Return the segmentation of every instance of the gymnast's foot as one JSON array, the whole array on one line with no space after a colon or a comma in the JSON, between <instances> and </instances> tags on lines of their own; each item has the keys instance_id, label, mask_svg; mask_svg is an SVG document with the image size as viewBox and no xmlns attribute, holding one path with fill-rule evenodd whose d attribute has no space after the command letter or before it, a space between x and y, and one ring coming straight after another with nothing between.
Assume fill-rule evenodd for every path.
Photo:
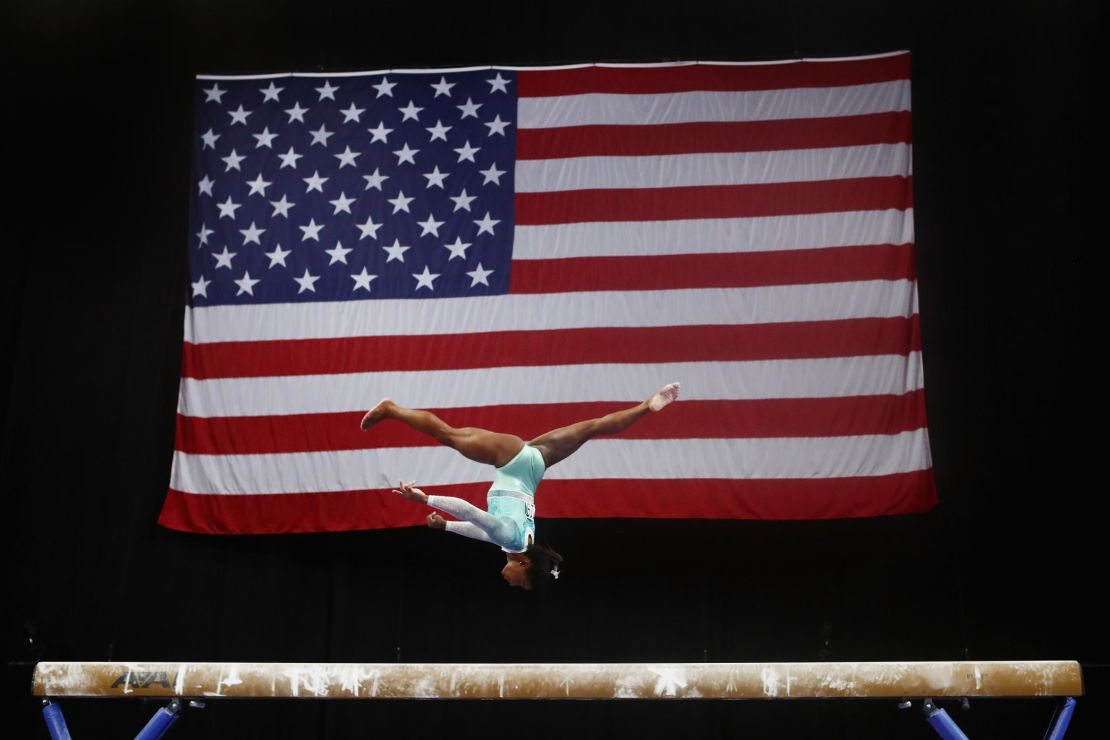
<instances>
[{"instance_id":1,"label":"gymnast's foot","mask_svg":"<svg viewBox=\"0 0 1110 740\"><path fill-rule=\"evenodd\" d=\"M675 382L667 385L662 388L647 401L649 409L654 412L662 409L677 399L679 394L680 383Z\"/></svg>"},{"instance_id":2,"label":"gymnast's foot","mask_svg":"<svg viewBox=\"0 0 1110 740\"><path fill-rule=\"evenodd\" d=\"M365 414L360 423L360 427L362 431L367 431L374 425L386 417L390 408L393 404L392 400L388 398L383 398L379 403Z\"/></svg>"}]
</instances>

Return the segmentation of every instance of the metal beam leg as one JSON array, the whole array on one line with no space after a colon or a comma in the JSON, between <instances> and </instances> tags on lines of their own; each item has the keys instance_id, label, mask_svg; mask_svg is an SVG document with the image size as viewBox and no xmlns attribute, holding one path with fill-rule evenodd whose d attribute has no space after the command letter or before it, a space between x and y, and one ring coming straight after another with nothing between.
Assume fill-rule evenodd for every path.
<instances>
[{"instance_id":1,"label":"metal beam leg","mask_svg":"<svg viewBox=\"0 0 1110 740\"><path fill-rule=\"evenodd\" d=\"M179 717L182 709L181 700L175 699L165 706L159 709L136 737L136 740L158 740Z\"/></svg>"},{"instance_id":2,"label":"metal beam leg","mask_svg":"<svg viewBox=\"0 0 1110 740\"><path fill-rule=\"evenodd\" d=\"M54 740L72 740L60 706L49 701L49 699L43 699L43 714L50 737Z\"/></svg>"},{"instance_id":3,"label":"metal beam leg","mask_svg":"<svg viewBox=\"0 0 1110 740\"><path fill-rule=\"evenodd\" d=\"M931 699L926 699L922 708L928 722L939 735L946 740L969 740L966 736L946 711L935 706Z\"/></svg>"},{"instance_id":4,"label":"metal beam leg","mask_svg":"<svg viewBox=\"0 0 1110 740\"><path fill-rule=\"evenodd\" d=\"M1058 708L1052 724L1049 729L1049 733L1045 736L1046 740L1062 740L1066 732L1076 706L1076 700L1069 696Z\"/></svg>"}]
</instances>

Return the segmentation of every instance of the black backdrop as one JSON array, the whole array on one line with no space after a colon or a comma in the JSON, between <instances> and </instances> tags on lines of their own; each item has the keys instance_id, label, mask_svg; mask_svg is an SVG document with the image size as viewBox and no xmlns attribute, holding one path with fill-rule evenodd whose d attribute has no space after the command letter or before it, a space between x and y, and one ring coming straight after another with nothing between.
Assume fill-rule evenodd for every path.
<instances>
[{"instance_id":1,"label":"black backdrop","mask_svg":"<svg viewBox=\"0 0 1110 740\"><path fill-rule=\"evenodd\" d=\"M46 736L25 683L34 659L334 661L684 661L988 659L1077 659L1083 661L1090 695L1081 702L1071 736L1105 736L1108 646L1105 638L1096 451L1101 419L1097 353L1095 264L1107 241L1096 229L1102 136L1090 100L1105 97L1105 83L1093 67L1103 31L1094 3L1028 2L993 8L934 2L644 2L625 7L580 2L431 7L397 2L175 2L25 0L5 5L3 119L3 472L5 536L5 689L19 735ZM424 529L312 536L216 537L182 535L155 525L170 467L183 315L193 75L490 64L527 65L587 61L754 60L867 54L901 49L913 51L916 223L928 413L941 505L929 515L839 522L544 521L545 535L569 557L565 577L545 599L513 591L500 582L495 550ZM482 736L527 733L543 737L700 736L930 737L918 710L899 712L892 702L470 704L446 702L339 703L220 702L186 716L170 737ZM1034 737L1048 723L1051 702L993 700L951 709L972 737ZM155 707L126 702L63 702L76 738L135 733Z\"/></svg>"}]
</instances>

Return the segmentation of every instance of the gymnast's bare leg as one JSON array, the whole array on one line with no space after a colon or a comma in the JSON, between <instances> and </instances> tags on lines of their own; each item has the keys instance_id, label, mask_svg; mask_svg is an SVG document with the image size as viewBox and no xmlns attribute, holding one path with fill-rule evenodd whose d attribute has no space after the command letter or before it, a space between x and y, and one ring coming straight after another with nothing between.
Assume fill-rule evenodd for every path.
<instances>
[{"instance_id":1,"label":"gymnast's bare leg","mask_svg":"<svg viewBox=\"0 0 1110 740\"><path fill-rule=\"evenodd\" d=\"M401 406L386 398L365 414L361 422L362 431L366 431L379 422L388 419L397 420L457 451L473 461L500 467L511 461L524 446L524 441L519 437L472 427L454 428L432 413L424 410L410 409Z\"/></svg>"},{"instance_id":2,"label":"gymnast's bare leg","mask_svg":"<svg viewBox=\"0 0 1110 740\"><path fill-rule=\"evenodd\" d=\"M678 398L680 383L669 383L650 397L636 406L601 417L580 422L548 432L528 442L528 444L539 449L548 468L567 458L586 442L596 436L619 434L647 413L661 410Z\"/></svg>"},{"instance_id":3,"label":"gymnast's bare leg","mask_svg":"<svg viewBox=\"0 0 1110 740\"><path fill-rule=\"evenodd\" d=\"M398 420L456 450L471 460L500 467L511 461L524 446L524 441L515 435L499 433L472 427L454 428L429 411L404 408L386 397L363 416L361 427L364 431L386 419ZM586 442L596 436L619 434L648 412L659 411L678 398L679 383L671 383L634 407L550 431L527 443L540 450L547 468L567 458Z\"/></svg>"}]
</instances>

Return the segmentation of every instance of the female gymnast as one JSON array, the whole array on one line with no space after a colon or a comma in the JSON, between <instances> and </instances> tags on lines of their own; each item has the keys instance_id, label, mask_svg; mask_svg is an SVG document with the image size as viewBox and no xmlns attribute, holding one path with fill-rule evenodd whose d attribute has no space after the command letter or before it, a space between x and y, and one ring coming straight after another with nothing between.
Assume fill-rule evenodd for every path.
<instances>
[{"instance_id":1,"label":"female gymnast","mask_svg":"<svg viewBox=\"0 0 1110 740\"><path fill-rule=\"evenodd\" d=\"M363 432L388 418L400 421L475 461L495 467L493 483L487 495L488 513L459 498L426 494L412 483L402 482L393 492L405 498L449 513L461 521L447 521L435 511L427 516L427 526L499 545L506 554L507 563L500 573L510 585L529 590L550 576L558 578L558 565L564 559L557 553L535 542L534 496L545 470L568 457L592 437L620 433L648 412L659 411L677 399L680 385L676 382L667 385L636 406L598 418L580 422L548 432L527 442L516 436L469 427L453 428L428 411L404 408L387 397L365 414L361 422Z\"/></svg>"}]
</instances>

